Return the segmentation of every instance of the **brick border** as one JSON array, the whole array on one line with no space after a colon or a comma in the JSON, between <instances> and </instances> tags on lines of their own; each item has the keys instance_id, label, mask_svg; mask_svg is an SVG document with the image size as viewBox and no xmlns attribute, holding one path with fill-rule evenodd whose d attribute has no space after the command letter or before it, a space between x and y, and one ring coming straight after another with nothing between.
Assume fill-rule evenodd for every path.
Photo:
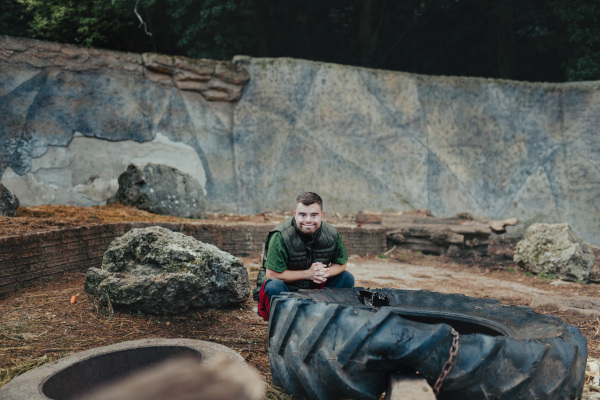
<instances>
[{"instance_id":1,"label":"brick border","mask_svg":"<svg viewBox=\"0 0 600 400\"><path fill-rule=\"evenodd\" d=\"M0 298L10 293L31 285L36 281L74 271L85 271L90 267L100 267L103 255L113 240L132 229L153 226L159 226L191 236L203 242L212 244L238 257L260 254L267 232L277 224L214 224L192 223L151 223L136 222L132 223L119 223L101 224L34 233L21 236L0 238ZM343 238L349 254L364 255L380 254L386 250L387 237L385 228L377 227L342 225L335 225Z\"/></svg>"}]
</instances>

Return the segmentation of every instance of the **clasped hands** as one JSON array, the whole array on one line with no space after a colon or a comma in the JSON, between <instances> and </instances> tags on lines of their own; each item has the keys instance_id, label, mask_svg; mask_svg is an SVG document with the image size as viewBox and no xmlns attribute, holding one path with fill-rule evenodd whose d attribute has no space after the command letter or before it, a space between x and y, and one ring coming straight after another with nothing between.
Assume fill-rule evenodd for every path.
<instances>
[{"instance_id":1,"label":"clasped hands","mask_svg":"<svg viewBox=\"0 0 600 400\"><path fill-rule=\"evenodd\" d=\"M320 262L313 263L308 271L313 273L311 278L309 275L309 279L318 284L322 284L327 281L327 279L329 276L329 271L328 266Z\"/></svg>"}]
</instances>

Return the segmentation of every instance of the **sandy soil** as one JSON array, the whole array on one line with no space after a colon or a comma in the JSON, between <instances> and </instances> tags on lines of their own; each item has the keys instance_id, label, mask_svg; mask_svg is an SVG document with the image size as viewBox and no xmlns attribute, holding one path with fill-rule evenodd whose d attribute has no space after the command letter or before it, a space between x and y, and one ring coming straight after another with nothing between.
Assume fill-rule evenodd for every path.
<instances>
[{"instance_id":1,"label":"sandy soil","mask_svg":"<svg viewBox=\"0 0 600 400\"><path fill-rule=\"evenodd\" d=\"M78 273L39 283L0 300L0 386L18 374L42 364L78 351L122 341L153 337L201 339L223 344L239 352L249 364L257 368L268 384L268 399L291 399L281 389L272 385L267 352L267 324L254 312L255 304L251 299L236 309L192 311L176 316L151 316L138 313L118 311L112 317L83 292L84 273ZM589 360L600 359L600 286L596 281L586 284L544 278L523 272L512 261L513 243L496 240L490 247L490 256L472 259L425 255L396 249L385 255L366 257L351 255L348 270L355 275L357 287L388 287L404 289L423 289L448 293L460 293L470 296L499 299L505 304L529 306L539 312L558 316L565 322L579 327L588 340ZM16 218L0 218L0 236L9 236L37 230L58 229L65 226L131 220L154 220L165 218L121 208L110 209L105 207L79 209L61 207L23 209ZM209 216L219 220L277 221L282 215L262 215L256 216ZM259 258L242 258L252 280L257 274ZM590 385L586 384L585 399L597 398ZM70 304L69 299L78 294L78 302ZM337 216L346 220L352 217Z\"/></svg>"}]
</instances>

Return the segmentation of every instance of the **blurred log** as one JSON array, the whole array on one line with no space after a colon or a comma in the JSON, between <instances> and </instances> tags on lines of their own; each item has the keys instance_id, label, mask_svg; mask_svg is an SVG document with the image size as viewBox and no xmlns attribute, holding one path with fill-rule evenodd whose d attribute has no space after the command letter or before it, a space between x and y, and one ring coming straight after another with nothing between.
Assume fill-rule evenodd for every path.
<instances>
[{"instance_id":1,"label":"blurred log","mask_svg":"<svg viewBox=\"0 0 600 400\"><path fill-rule=\"evenodd\" d=\"M400 233L405 236L428 237L446 235L452 238L451 244L456 240L462 241L460 236L478 236L489 237L492 233L490 228L486 225L482 224L458 225L436 224L420 224L412 222L395 225L389 233Z\"/></svg>"},{"instance_id":2,"label":"blurred log","mask_svg":"<svg viewBox=\"0 0 600 400\"><path fill-rule=\"evenodd\" d=\"M356 215L355 217L356 223L361 224L381 224L382 218L382 213L369 211L359 211Z\"/></svg>"},{"instance_id":3,"label":"blurred log","mask_svg":"<svg viewBox=\"0 0 600 400\"><path fill-rule=\"evenodd\" d=\"M390 378L389 385L384 400L435 400L436 397L431 387L427 382L424 377L416 375L412 376L405 376L397 374L393 374Z\"/></svg>"},{"instance_id":4,"label":"blurred log","mask_svg":"<svg viewBox=\"0 0 600 400\"><path fill-rule=\"evenodd\" d=\"M100 388L87 396L83 396L80 400L200 400L259 400L265 398L266 386L256 369L247 365L223 356L216 359L208 365L203 364L196 359L186 358L171 359L125 378L119 381Z\"/></svg>"},{"instance_id":5,"label":"blurred log","mask_svg":"<svg viewBox=\"0 0 600 400\"><path fill-rule=\"evenodd\" d=\"M415 251L419 251L426 254L444 255L447 251L447 246L439 246L434 244L429 241L424 240L420 241L417 239L411 239L404 243L400 248L407 250Z\"/></svg>"},{"instance_id":6,"label":"blurred log","mask_svg":"<svg viewBox=\"0 0 600 400\"><path fill-rule=\"evenodd\" d=\"M376 212L365 210L360 211L356 214L355 219L358 224L366 224L370 223L386 225L384 219L389 222L397 219L410 221L410 219L417 218L427 218L434 217L430 210L424 209L414 209L416 210L405 211L397 213L388 213Z\"/></svg>"},{"instance_id":7,"label":"blurred log","mask_svg":"<svg viewBox=\"0 0 600 400\"><path fill-rule=\"evenodd\" d=\"M493 232L498 234L507 232L506 231L506 226L514 226L518 224L518 219L516 218L510 218L506 219L497 221L489 221L488 225Z\"/></svg>"},{"instance_id":8,"label":"blurred log","mask_svg":"<svg viewBox=\"0 0 600 400\"><path fill-rule=\"evenodd\" d=\"M506 233L506 226L518 224L518 220L514 218L494 221L476 220L468 213L460 213L450 218L442 218L434 217L429 210L414 210L409 212L393 213L382 213L367 211L361 211L356 216L356 222L366 224L370 223L383 225L388 228L388 242L401 248L415 250L433 254L446 254L450 246L455 246L464 253L471 253L475 251L483 255L487 254L487 248L489 244L489 236L493 233Z\"/></svg>"},{"instance_id":9,"label":"blurred log","mask_svg":"<svg viewBox=\"0 0 600 400\"><path fill-rule=\"evenodd\" d=\"M459 218L449 218L427 217L417 217L408 215L382 214L382 225L390 227L403 226L407 224L418 225L436 225L459 226L465 226L467 230L469 226L474 226L480 227L483 229L491 233L491 229L488 225L488 221L481 221Z\"/></svg>"}]
</instances>

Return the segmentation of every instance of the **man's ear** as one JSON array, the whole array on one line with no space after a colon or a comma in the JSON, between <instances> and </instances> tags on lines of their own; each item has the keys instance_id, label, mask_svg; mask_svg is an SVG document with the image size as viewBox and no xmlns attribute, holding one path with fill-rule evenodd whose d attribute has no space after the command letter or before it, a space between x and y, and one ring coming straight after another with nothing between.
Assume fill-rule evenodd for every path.
<instances>
[{"instance_id":1,"label":"man's ear","mask_svg":"<svg viewBox=\"0 0 600 400\"><path fill-rule=\"evenodd\" d=\"M296 214L296 212L294 209L293 211L293 215L295 218Z\"/></svg>"}]
</instances>

